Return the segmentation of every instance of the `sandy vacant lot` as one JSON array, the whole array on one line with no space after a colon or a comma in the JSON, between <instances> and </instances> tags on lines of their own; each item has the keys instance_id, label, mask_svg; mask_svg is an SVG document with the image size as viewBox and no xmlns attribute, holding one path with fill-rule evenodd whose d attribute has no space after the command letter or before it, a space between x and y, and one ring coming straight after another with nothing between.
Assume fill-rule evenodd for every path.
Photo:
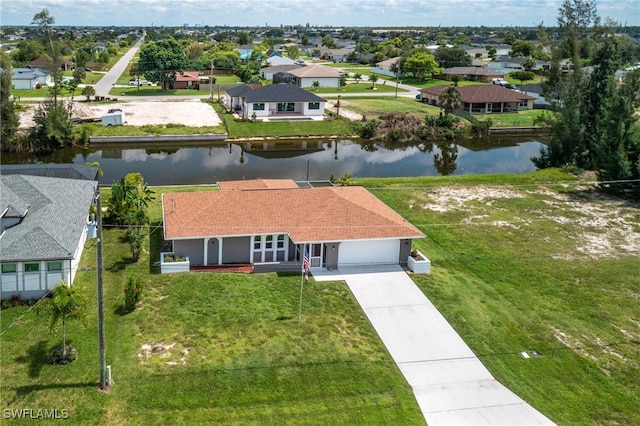
<instances>
[{"instance_id":1,"label":"sandy vacant lot","mask_svg":"<svg viewBox=\"0 0 640 426\"><path fill-rule=\"evenodd\" d=\"M99 117L108 112L109 109L121 109L125 114L126 124L134 126L150 125L181 124L194 127L213 126L221 124L221 120L210 105L202 102L198 99L191 100L169 100L165 101L155 100L140 100L125 102L114 102L107 104L95 104L75 101L72 117ZM21 128L28 128L33 126L33 113L36 105L29 107L20 114Z\"/></svg>"}]
</instances>

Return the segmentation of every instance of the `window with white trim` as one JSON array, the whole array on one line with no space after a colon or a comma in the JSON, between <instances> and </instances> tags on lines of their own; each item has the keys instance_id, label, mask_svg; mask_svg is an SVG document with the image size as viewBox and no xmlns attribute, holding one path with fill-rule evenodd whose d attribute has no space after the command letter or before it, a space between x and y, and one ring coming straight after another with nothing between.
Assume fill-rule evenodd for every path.
<instances>
[{"instance_id":1,"label":"window with white trim","mask_svg":"<svg viewBox=\"0 0 640 426\"><path fill-rule=\"evenodd\" d=\"M263 103L255 103L252 105L252 109L255 111L264 111L265 109L265 104Z\"/></svg>"},{"instance_id":2,"label":"window with white trim","mask_svg":"<svg viewBox=\"0 0 640 426\"><path fill-rule=\"evenodd\" d=\"M320 108L320 102L309 102L308 107L309 110L319 110Z\"/></svg>"},{"instance_id":3,"label":"window with white trim","mask_svg":"<svg viewBox=\"0 0 640 426\"><path fill-rule=\"evenodd\" d=\"M39 272L39 263L26 263L25 266L25 272L28 273L34 273Z\"/></svg>"},{"instance_id":4,"label":"window with white trim","mask_svg":"<svg viewBox=\"0 0 640 426\"><path fill-rule=\"evenodd\" d=\"M17 265L15 264L2 264L2 268L1 269L3 274L16 273L17 271Z\"/></svg>"},{"instance_id":5,"label":"window with white trim","mask_svg":"<svg viewBox=\"0 0 640 426\"><path fill-rule=\"evenodd\" d=\"M277 111L280 112L294 112L295 110L295 103L278 103L277 106Z\"/></svg>"},{"instance_id":6,"label":"window with white trim","mask_svg":"<svg viewBox=\"0 0 640 426\"><path fill-rule=\"evenodd\" d=\"M50 272L58 272L62 271L62 262L60 261L56 261L54 262L48 262L47 265L47 271Z\"/></svg>"}]
</instances>

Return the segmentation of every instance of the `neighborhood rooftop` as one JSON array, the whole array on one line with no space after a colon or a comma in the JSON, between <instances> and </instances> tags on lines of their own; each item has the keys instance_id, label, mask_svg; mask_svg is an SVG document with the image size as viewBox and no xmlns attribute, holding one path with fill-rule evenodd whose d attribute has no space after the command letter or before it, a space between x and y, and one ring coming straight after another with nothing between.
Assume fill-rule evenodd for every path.
<instances>
[{"instance_id":1,"label":"neighborhood rooftop","mask_svg":"<svg viewBox=\"0 0 640 426\"><path fill-rule=\"evenodd\" d=\"M163 210L166 239L173 239L218 236L253 235L276 233L287 233L294 243L394 238L423 238L424 234L361 186L348 187L284 188L261 190L225 190L209 192L163 194Z\"/></svg>"},{"instance_id":2,"label":"neighborhood rooftop","mask_svg":"<svg viewBox=\"0 0 640 426\"><path fill-rule=\"evenodd\" d=\"M0 208L2 212L2 227L4 231L0 237L0 258L4 261L19 261L25 259L39 260L44 259L64 259L73 258L84 229L94 193L94 183L86 180L53 178L27 175L4 175L0 176ZM15 222L19 223L12 227Z\"/></svg>"},{"instance_id":3,"label":"neighborhood rooftop","mask_svg":"<svg viewBox=\"0 0 640 426\"><path fill-rule=\"evenodd\" d=\"M472 103L489 102L519 102L523 100L535 99L533 97L518 91L508 89L498 85L472 85L470 86L461 86L457 88L464 102ZM421 93L439 96L443 90L451 86L443 85L420 89Z\"/></svg>"}]
</instances>

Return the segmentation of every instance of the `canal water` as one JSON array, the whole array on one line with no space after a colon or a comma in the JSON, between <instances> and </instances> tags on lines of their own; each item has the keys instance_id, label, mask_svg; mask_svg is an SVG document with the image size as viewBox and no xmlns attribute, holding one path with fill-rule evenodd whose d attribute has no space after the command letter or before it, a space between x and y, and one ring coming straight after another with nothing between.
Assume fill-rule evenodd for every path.
<instances>
[{"instance_id":1,"label":"canal water","mask_svg":"<svg viewBox=\"0 0 640 426\"><path fill-rule=\"evenodd\" d=\"M140 172L149 185L211 184L217 181L259 178L288 178L296 180L327 180L333 177L339 178L347 173L354 177L394 177L508 173L523 173L536 170L530 158L539 155L543 144L529 135L493 138L480 141L432 142L408 145L344 139L235 142L210 143L203 146L139 147L116 145L103 145L86 149L65 149L46 156L23 156L2 154L2 164L11 164L43 162L84 164L88 162L98 162L104 174L100 179L100 185L108 185L131 172Z\"/></svg>"}]
</instances>

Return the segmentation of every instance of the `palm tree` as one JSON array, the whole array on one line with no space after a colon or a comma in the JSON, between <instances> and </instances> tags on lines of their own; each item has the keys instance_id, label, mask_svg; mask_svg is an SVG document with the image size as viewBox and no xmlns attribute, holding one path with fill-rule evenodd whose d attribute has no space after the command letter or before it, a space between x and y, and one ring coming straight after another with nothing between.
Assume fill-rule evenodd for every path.
<instances>
[{"instance_id":1,"label":"palm tree","mask_svg":"<svg viewBox=\"0 0 640 426\"><path fill-rule=\"evenodd\" d=\"M361 79L362 79L362 75L358 73L355 73L353 78L354 78L355 83L358 84Z\"/></svg>"},{"instance_id":2,"label":"palm tree","mask_svg":"<svg viewBox=\"0 0 640 426\"><path fill-rule=\"evenodd\" d=\"M87 301L82 287L72 286L60 279L60 284L51 291L52 297L43 299L38 308L38 312L46 312L49 316L49 326L52 331L56 328L57 324L61 322L62 336L62 361L66 363L67 359L66 330L66 321L72 319L79 319L86 327L88 320L88 314L86 308Z\"/></svg>"},{"instance_id":3,"label":"palm tree","mask_svg":"<svg viewBox=\"0 0 640 426\"><path fill-rule=\"evenodd\" d=\"M312 86L314 90L314 91L318 91L317 90L320 85L319 81L314 81L312 82Z\"/></svg>"},{"instance_id":4,"label":"palm tree","mask_svg":"<svg viewBox=\"0 0 640 426\"><path fill-rule=\"evenodd\" d=\"M378 80L378 76L376 74L372 74L369 76L369 80L372 84L371 88L374 89L375 89L375 85Z\"/></svg>"},{"instance_id":5,"label":"palm tree","mask_svg":"<svg viewBox=\"0 0 640 426\"><path fill-rule=\"evenodd\" d=\"M441 108L445 111L445 116L452 112L456 109L461 107L462 103L461 95L458 89L454 86L449 86L441 92L439 97L439 101Z\"/></svg>"},{"instance_id":6,"label":"palm tree","mask_svg":"<svg viewBox=\"0 0 640 426\"><path fill-rule=\"evenodd\" d=\"M535 59L531 58L526 58L521 62L521 66L527 71L530 71L537 66L537 63Z\"/></svg>"}]
</instances>

